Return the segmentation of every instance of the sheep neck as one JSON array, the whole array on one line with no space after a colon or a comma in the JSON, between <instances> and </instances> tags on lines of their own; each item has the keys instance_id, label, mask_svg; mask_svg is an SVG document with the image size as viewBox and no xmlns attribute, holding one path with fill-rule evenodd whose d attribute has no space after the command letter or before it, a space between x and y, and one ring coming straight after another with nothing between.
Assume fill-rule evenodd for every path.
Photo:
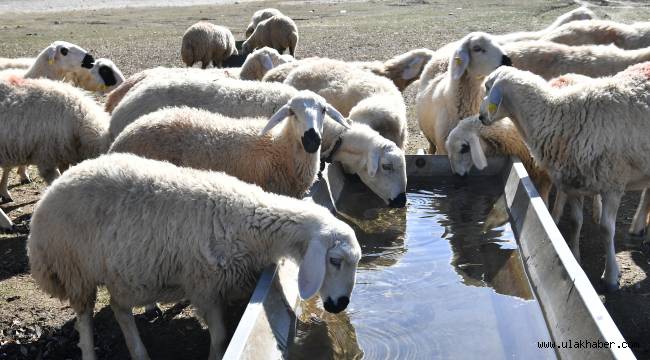
<instances>
[{"instance_id":1,"label":"sheep neck","mask_svg":"<svg viewBox=\"0 0 650 360\"><path fill-rule=\"evenodd\" d=\"M474 77L466 72L459 81L450 80L450 92L448 93L451 97L451 101L453 101L453 108L455 112L455 123L450 125L450 129L456 126L459 120L476 114L479 110L483 93L481 85L485 77Z\"/></svg>"},{"instance_id":2,"label":"sheep neck","mask_svg":"<svg viewBox=\"0 0 650 360\"><path fill-rule=\"evenodd\" d=\"M54 70L54 68L48 64L44 56L39 56L34 63L26 72L24 78L46 78L56 80L61 79L63 75Z\"/></svg>"}]
</instances>

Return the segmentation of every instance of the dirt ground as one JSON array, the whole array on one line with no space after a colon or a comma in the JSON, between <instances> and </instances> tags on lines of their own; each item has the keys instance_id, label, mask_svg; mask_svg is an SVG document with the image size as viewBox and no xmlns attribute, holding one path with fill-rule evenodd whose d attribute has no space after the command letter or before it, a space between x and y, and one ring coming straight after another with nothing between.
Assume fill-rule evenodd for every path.
<instances>
[{"instance_id":1,"label":"dirt ground","mask_svg":"<svg viewBox=\"0 0 650 360\"><path fill-rule=\"evenodd\" d=\"M261 7L276 7L297 21L301 37L297 52L298 58L317 55L348 60L368 60L385 59L414 48L424 47L435 49L472 31L485 31L493 33L541 29L560 14L576 6L568 0L489 1L475 0L392 0L384 2L316 2L310 1L280 2L249 2L227 5L161 8L107 9L57 13L0 14L0 57L34 56L53 40L66 40L83 46L98 57L110 57L127 76L139 70L156 66L182 66L179 54L181 36L188 26L199 20L207 20L230 27L239 40L252 13ZM29 275L25 246L32 210L45 186L33 169L29 169L36 182L20 186L14 174L10 182L15 202L2 205L2 209L18 224L18 233L0 235L0 359L63 359L80 357L72 312L67 305L47 296L39 290ZM633 351L640 358L650 359L650 283L647 278L650 264L641 240L626 235L639 195L632 193L627 196L619 213L617 225L617 256L622 269L621 290L614 294L602 294L601 298L627 340L641 345ZM140 314L137 319L143 341L154 359L207 358L208 336L203 326L192 315L187 306L166 307L163 316L151 320ZM97 355L102 359L125 359L128 355L122 336L107 304L107 295L101 292L96 309L95 323ZM596 287L604 264L604 254L594 226L586 219L583 234L582 253L585 270ZM599 15L626 22L647 20L650 10L646 3L598 0L594 9ZM405 91L409 115L409 153L426 146L417 126L414 109L415 84Z\"/></svg>"}]
</instances>

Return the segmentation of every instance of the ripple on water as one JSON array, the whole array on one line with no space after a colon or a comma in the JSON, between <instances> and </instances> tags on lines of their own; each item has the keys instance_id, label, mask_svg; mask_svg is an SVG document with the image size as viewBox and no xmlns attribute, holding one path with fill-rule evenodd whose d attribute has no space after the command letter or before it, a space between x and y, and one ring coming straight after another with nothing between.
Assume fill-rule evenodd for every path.
<instances>
[{"instance_id":1,"label":"ripple on water","mask_svg":"<svg viewBox=\"0 0 650 360\"><path fill-rule=\"evenodd\" d=\"M344 192L346 202L339 206L344 218L354 229L364 254L357 272L357 283L348 309L340 314L327 314L315 300L303 302L304 311L300 318L298 336L289 353L292 359L417 359L444 358L463 359L484 358L494 359L507 358L547 359L556 357L553 352L543 352L536 348L536 341L550 340L542 314L529 286L520 260L515 238L509 225L485 232L482 226L485 217L500 194L500 185L496 179L484 178L459 183L446 179L431 185L409 185L407 209L367 208L373 200L363 198L369 194L352 191Z\"/></svg>"}]
</instances>

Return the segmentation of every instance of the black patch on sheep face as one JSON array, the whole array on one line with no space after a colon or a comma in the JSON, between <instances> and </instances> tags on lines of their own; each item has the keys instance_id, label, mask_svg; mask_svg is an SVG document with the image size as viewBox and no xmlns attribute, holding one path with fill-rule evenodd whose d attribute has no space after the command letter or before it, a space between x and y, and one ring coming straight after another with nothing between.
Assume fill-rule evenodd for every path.
<instances>
[{"instance_id":1,"label":"black patch on sheep face","mask_svg":"<svg viewBox=\"0 0 650 360\"><path fill-rule=\"evenodd\" d=\"M342 311L346 308L349 303L349 299L347 296L343 296L338 298L338 299L335 305L334 301L330 297L326 298L328 299L323 303L325 310L331 313L338 313Z\"/></svg>"},{"instance_id":2,"label":"black patch on sheep face","mask_svg":"<svg viewBox=\"0 0 650 360\"><path fill-rule=\"evenodd\" d=\"M306 152L311 153L315 153L319 148L321 143L321 139L319 134L312 128L305 132L301 140L304 148Z\"/></svg>"},{"instance_id":3,"label":"black patch on sheep face","mask_svg":"<svg viewBox=\"0 0 650 360\"><path fill-rule=\"evenodd\" d=\"M88 54L86 54L83 59L81 65L83 68L92 69L94 62L95 61L92 55Z\"/></svg>"},{"instance_id":4,"label":"black patch on sheep face","mask_svg":"<svg viewBox=\"0 0 650 360\"><path fill-rule=\"evenodd\" d=\"M502 58L501 65L506 66L512 66L512 64L511 57L510 59L507 55L503 55Z\"/></svg>"},{"instance_id":5,"label":"black patch on sheep face","mask_svg":"<svg viewBox=\"0 0 650 360\"><path fill-rule=\"evenodd\" d=\"M117 81L115 77L115 75L113 71L109 66L103 65L101 67L100 65L98 72L104 83L107 87L113 86L116 85Z\"/></svg>"}]
</instances>

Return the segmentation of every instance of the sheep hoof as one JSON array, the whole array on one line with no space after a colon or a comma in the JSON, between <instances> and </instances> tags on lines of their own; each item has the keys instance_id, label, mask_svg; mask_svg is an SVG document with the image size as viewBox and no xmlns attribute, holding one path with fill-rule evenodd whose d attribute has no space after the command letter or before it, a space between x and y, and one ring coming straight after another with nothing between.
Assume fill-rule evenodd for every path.
<instances>
[{"instance_id":1,"label":"sheep hoof","mask_svg":"<svg viewBox=\"0 0 650 360\"><path fill-rule=\"evenodd\" d=\"M618 292L618 291L620 287L620 280L618 280L614 283L610 283L606 282L602 277L600 280L600 289L601 287L603 293L607 293L610 294Z\"/></svg>"},{"instance_id":2,"label":"sheep hoof","mask_svg":"<svg viewBox=\"0 0 650 360\"><path fill-rule=\"evenodd\" d=\"M161 309L156 305L146 310L143 315L146 320L146 321L150 322L155 320L163 315L163 313Z\"/></svg>"}]
</instances>

